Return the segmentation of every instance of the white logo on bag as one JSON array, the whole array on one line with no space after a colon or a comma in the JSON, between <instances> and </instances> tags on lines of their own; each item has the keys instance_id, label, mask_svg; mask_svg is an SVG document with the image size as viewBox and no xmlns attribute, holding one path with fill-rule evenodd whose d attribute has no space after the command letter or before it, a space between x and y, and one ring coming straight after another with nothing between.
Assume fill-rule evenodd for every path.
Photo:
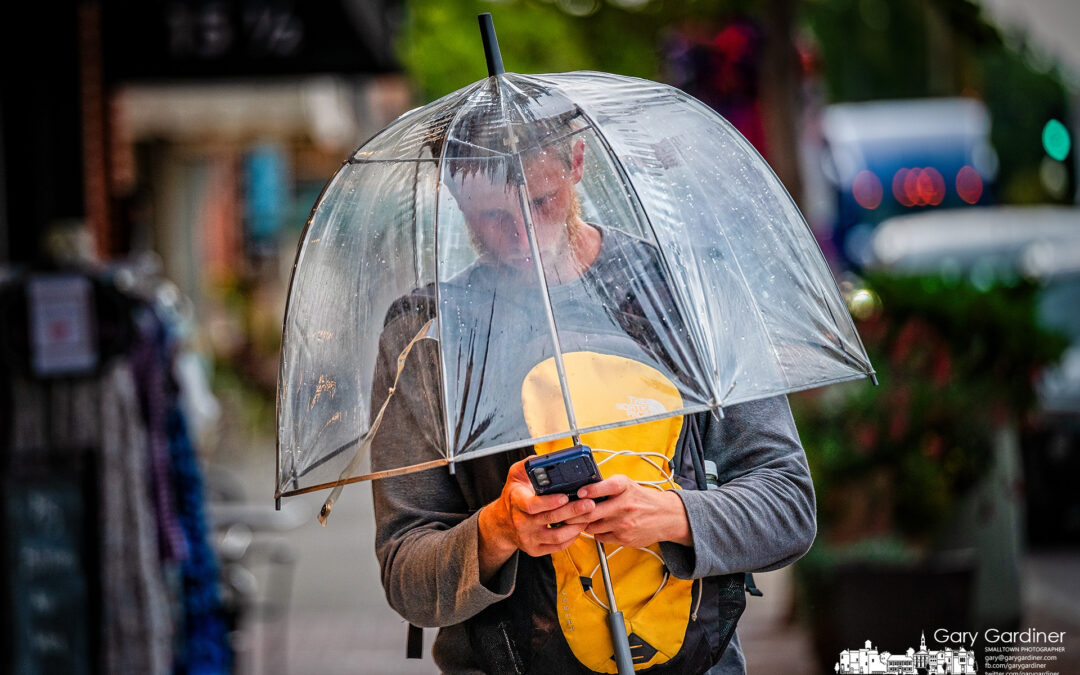
<instances>
[{"instance_id":1,"label":"white logo on bag","mask_svg":"<svg viewBox=\"0 0 1080 675\"><path fill-rule=\"evenodd\" d=\"M629 403L616 403L616 407L625 412L628 417L632 418L636 418L665 413L666 409L663 404L654 399L629 396Z\"/></svg>"}]
</instances>

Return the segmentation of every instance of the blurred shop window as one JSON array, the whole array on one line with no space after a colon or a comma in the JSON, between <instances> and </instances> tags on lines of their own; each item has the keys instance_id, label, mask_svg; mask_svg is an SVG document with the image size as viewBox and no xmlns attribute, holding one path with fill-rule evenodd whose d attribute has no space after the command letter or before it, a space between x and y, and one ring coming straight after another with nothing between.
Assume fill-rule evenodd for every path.
<instances>
[{"instance_id":1,"label":"blurred shop window","mask_svg":"<svg viewBox=\"0 0 1080 675\"><path fill-rule=\"evenodd\" d=\"M291 181L287 155L280 145L265 143L253 147L247 154L244 161L245 187L244 191L246 235L249 253L256 258L265 258L277 254L278 239L290 210Z\"/></svg>"}]
</instances>

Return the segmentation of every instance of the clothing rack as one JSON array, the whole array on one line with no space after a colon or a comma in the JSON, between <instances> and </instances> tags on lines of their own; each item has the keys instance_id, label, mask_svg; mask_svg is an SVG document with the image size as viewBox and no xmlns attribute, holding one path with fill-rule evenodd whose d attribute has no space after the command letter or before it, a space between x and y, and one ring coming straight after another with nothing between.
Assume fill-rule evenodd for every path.
<instances>
[{"instance_id":1,"label":"clothing rack","mask_svg":"<svg viewBox=\"0 0 1080 675\"><path fill-rule=\"evenodd\" d=\"M183 382L173 374L184 326L175 304L158 292L167 282L130 264L106 268L34 268L0 274L0 522L0 555L8 572L0 597L6 630L0 638L0 672L227 674L232 667L218 583L219 565L209 539L201 473L182 404Z\"/></svg>"}]
</instances>

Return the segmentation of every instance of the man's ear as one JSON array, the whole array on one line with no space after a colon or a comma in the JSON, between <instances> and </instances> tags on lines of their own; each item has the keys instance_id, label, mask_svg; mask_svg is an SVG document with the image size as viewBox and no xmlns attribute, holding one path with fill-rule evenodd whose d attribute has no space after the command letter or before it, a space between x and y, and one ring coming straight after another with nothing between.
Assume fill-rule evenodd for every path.
<instances>
[{"instance_id":1,"label":"man's ear","mask_svg":"<svg viewBox=\"0 0 1080 675\"><path fill-rule=\"evenodd\" d=\"M572 173L572 181L575 185L580 181L583 175L584 153L584 138L579 138L574 141L572 152L572 161L571 165Z\"/></svg>"}]
</instances>

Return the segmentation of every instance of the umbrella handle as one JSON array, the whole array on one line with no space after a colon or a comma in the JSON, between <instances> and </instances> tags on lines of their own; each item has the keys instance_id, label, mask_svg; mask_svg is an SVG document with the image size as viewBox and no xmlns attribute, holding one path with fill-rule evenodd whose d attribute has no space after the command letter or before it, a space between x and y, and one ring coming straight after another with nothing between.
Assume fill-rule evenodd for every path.
<instances>
[{"instance_id":1,"label":"umbrella handle","mask_svg":"<svg viewBox=\"0 0 1080 675\"><path fill-rule=\"evenodd\" d=\"M483 42L488 72L490 77L501 75L505 72L491 14L489 11L478 15L478 19Z\"/></svg>"},{"instance_id":2,"label":"umbrella handle","mask_svg":"<svg viewBox=\"0 0 1080 675\"><path fill-rule=\"evenodd\" d=\"M613 657L616 663L619 675L633 675L634 669L623 614L620 610L608 614L607 621L614 651Z\"/></svg>"},{"instance_id":3,"label":"umbrella handle","mask_svg":"<svg viewBox=\"0 0 1080 675\"><path fill-rule=\"evenodd\" d=\"M623 613L617 608L611 579L607 563L607 556L602 543L598 540L594 540L599 558L602 577L608 601L609 613L607 619L613 650L613 657L618 669L618 675L633 675L634 669Z\"/></svg>"}]
</instances>

